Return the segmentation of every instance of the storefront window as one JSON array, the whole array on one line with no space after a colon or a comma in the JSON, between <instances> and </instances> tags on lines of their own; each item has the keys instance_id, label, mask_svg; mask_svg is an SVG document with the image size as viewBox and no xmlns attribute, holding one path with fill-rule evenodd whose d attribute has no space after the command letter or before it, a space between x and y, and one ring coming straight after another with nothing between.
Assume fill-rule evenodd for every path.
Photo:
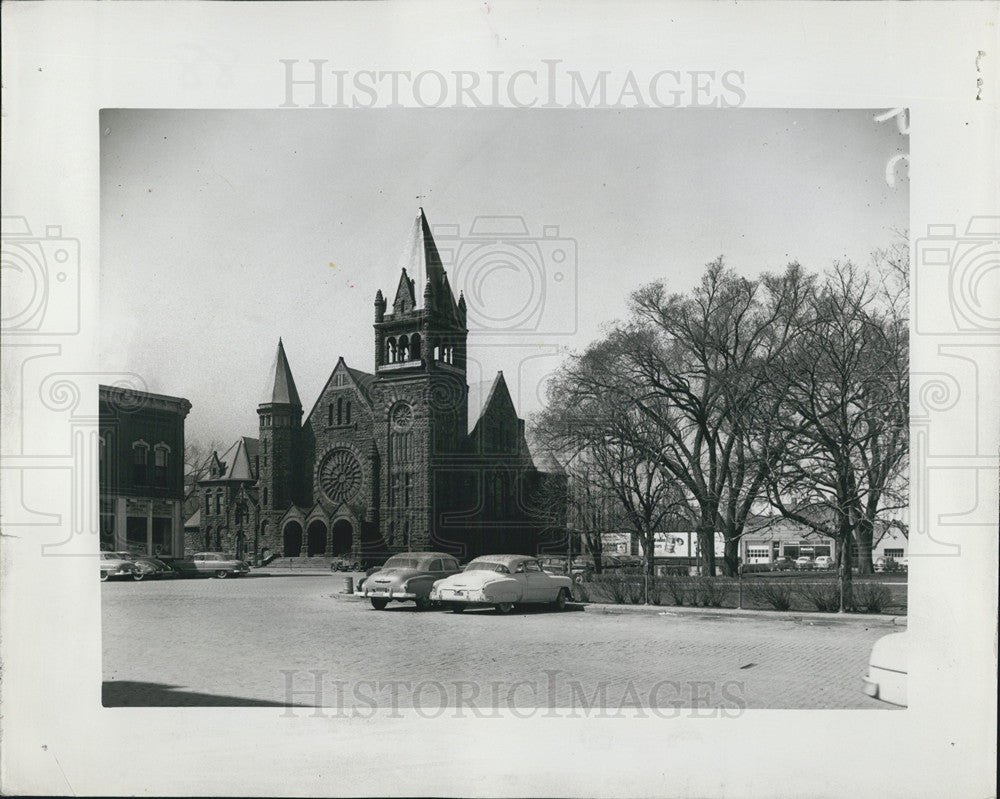
<instances>
[{"instance_id":1,"label":"storefront window","mask_svg":"<svg viewBox=\"0 0 1000 799\"><path fill-rule=\"evenodd\" d=\"M126 530L126 547L131 552L148 554L147 549L147 517L127 517Z\"/></svg>"},{"instance_id":2,"label":"storefront window","mask_svg":"<svg viewBox=\"0 0 1000 799\"><path fill-rule=\"evenodd\" d=\"M152 533L153 555L172 555L172 519L169 518L153 517Z\"/></svg>"}]
</instances>

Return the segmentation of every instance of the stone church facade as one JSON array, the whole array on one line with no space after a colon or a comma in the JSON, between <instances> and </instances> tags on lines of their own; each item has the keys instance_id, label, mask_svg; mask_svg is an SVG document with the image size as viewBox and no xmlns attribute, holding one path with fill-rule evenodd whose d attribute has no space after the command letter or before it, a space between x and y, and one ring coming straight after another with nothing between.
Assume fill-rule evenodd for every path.
<instances>
[{"instance_id":1,"label":"stone church facade","mask_svg":"<svg viewBox=\"0 0 1000 799\"><path fill-rule=\"evenodd\" d=\"M450 552L463 559L496 552L538 553L558 548L561 522L538 501L565 489L565 475L556 463L537 463L526 444L523 420L518 417L502 372L486 384L467 385L467 308L462 294L456 301L422 209L412 233L411 271L425 275L419 305L416 282L403 267L391 305L379 289L374 300L374 375L353 369L340 357L312 409L305 415L283 345L279 342L266 394L257 407L259 422L257 438L242 437L223 455L214 454L207 477L198 483L199 509L196 524L188 523L186 548L231 551L245 557L276 552L288 557L304 555L344 555L371 565L396 552L433 549Z\"/></svg>"}]
</instances>

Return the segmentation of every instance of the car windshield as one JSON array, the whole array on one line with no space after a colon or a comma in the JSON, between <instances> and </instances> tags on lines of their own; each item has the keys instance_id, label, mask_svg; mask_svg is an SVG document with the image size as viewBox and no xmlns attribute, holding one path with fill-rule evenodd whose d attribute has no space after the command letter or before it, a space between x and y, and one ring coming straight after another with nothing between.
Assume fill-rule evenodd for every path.
<instances>
[{"instance_id":1,"label":"car windshield","mask_svg":"<svg viewBox=\"0 0 1000 799\"><path fill-rule=\"evenodd\" d=\"M121 558L115 553L102 553L102 559L109 560L120 560Z\"/></svg>"},{"instance_id":2,"label":"car windshield","mask_svg":"<svg viewBox=\"0 0 1000 799\"><path fill-rule=\"evenodd\" d=\"M508 567L503 564L491 561L484 561L477 560L471 562L466 566L465 571L493 571L508 574L510 573Z\"/></svg>"},{"instance_id":3,"label":"car windshield","mask_svg":"<svg viewBox=\"0 0 1000 799\"><path fill-rule=\"evenodd\" d=\"M418 558L402 556L394 556L387 560L383 567L385 569L395 568L406 569L417 569L421 567L421 562Z\"/></svg>"}]
</instances>

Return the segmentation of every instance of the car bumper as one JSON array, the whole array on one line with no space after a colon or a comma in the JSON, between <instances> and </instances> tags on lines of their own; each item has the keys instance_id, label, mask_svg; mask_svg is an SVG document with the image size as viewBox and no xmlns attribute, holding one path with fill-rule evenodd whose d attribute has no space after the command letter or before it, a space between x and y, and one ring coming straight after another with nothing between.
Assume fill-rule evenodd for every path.
<instances>
[{"instance_id":1,"label":"car bumper","mask_svg":"<svg viewBox=\"0 0 1000 799\"><path fill-rule=\"evenodd\" d=\"M415 600L419 597L416 593L405 591L389 589L370 589L366 587L364 591L365 598L395 600Z\"/></svg>"},{"instance_id":2,"label":"car bumper","mask_svg":"<svg viewBox=\"0 0 1000 799\"><path fill-rule=\"evenodd\" d=\"M454 603L472 605L492 605L504 602L516 602L520 600L512 594L508 596L489 596L480 589L431 589L430 600L446 603Z\"/></svg>"},{"instance_id":3,"label":"car bumper","mask_svg":"<svg viewBox=\"0 0 1000 799\"><path fill-rule=\"evenodd\" d=\"M862 690L867 696L887 703L904 707L907 705L906 690L907 675L903 672L875 667L869 667L868 674L862 678Z\"/></svg>"}]
</instances>

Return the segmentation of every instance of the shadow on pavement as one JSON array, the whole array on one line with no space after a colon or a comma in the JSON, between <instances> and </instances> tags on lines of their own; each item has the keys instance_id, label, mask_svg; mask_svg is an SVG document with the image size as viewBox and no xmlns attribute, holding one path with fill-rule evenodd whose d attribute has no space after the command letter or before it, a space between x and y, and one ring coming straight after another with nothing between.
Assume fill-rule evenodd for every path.
<instances>
[{"instance_id":1,"label":"shadow on pavement","mask_svg":"<svg viewBox=\"0 0 1000 799\"><path fill-rule=\"evenodd\" d=\"M177 686L157 683L130 681L105 681L102 685L102 706L107 707L163 707L192 706L243 707L313 707L307 705L201 693L184 690L179 690Z\"/></svg>"}]
</instances>

